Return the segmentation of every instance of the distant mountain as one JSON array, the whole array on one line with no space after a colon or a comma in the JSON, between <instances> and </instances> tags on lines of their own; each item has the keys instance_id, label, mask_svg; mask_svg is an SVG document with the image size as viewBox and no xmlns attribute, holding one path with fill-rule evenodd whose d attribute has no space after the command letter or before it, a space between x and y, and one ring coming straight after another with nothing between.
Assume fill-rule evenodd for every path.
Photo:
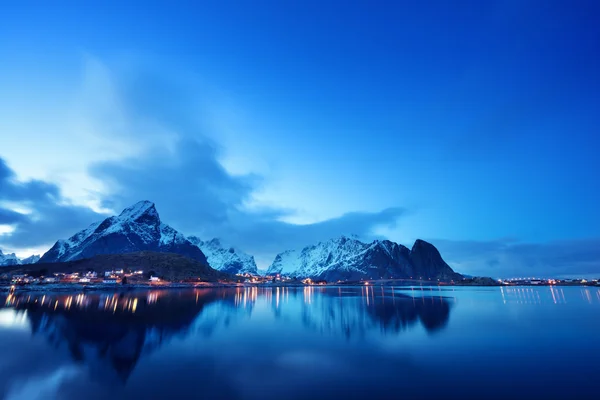
<instances>
[{"instance_id":1,"label":"distant mountain","mask_svg":"<svg viewBox=\"0 0 600 400\"><path fill-rule=\"evenodd\" d=\"M220 240L216 238L209 241L203 241L195 236L189 236L188 240L200 248L207 258L208 262L211 267L223 272L234 274L239 274L247 273L257 275L258 273L254 257L232 247L224 246Z\"/></svg>"},{"instance_id":2,"label":"distant mountain","mask_svg":"<svg viewBox=\"0 0 600 400\"><path fill-rule=\"evenodd\" d=\"M21 264L34 264L38 262L41 258L41 256L39 255L33 255L31 256L21 260L20 261Z\"/></svg>"},{"instance_id":3,"label":"distant mountain","mask_svg":"<svg viewBox=\"0 0 600 400\"><path fill-rule=\"evenodd\" d=\"M0 267L5 266L11 266L25 264L31 264L35 263L39 261L40 257L39 255L33 255L24 259L19 259L15 253L5 254L0 249Z\"/></svg>"},{"instance_id":4,"label":"distant mountain","mask_svg":"<svg viewBox=\"0 0 600 400\"><path fill-rule=\"evenodd\" d=\"M355 238L342 237L306 247L300 251L293 250L278 254L267 272L268 275L281 274L299 278L323 279L328 281L345 280L400 278L443 280L447 281L461 279L461 275L453 271L443 260L439 252L433 245L418 239L410 250L405 246L386 240L377 240L370 243L365 243Z\"/></svg>"},{"instance_id":5,"label":"distant mountain","mask_svg":"<svg viewBox=\"0 0 600 400\"><path fill-rule=\"evenodd\" d=\"M89 258L97 255L108 254L118 254L145 251L168 253L174 253L188 257L207 266L207 261L203 252L183 235L161 221L153 202L141 201L126 209L118 216L114 216L93 224L65 240L58 240L52 248L40 258L39 263L63 262Z\"/></svg>"},{"instance_id":6,"label":"distant mountain","mask_svg":"<svg viewBox=\"0 0 600 400\"><path fill-rule=\"evenodd\" d=\"M8 266L19 265L20 261L14 253L8 254L4 254L0 249L0 266Z\"/></svg>"}]
</instances>

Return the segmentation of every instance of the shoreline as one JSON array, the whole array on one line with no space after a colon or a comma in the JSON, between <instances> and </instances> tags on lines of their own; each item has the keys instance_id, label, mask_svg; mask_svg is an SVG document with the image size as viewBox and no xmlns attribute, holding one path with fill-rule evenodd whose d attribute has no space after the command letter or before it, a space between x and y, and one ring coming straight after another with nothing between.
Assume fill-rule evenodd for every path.
<instances>
[{"instance_id":1,"label":"shoreline","mask_svg":"<svg viewBox=\"0 0 600 400\"><path fill-rule=\"evenodd\" d=\"M16 293L39 292L71 292L75 291L88 292L125 292L145 290L174 290L197 289L220 289L243 288L264 288L295 287L299 288L314 287L324 288L331 287L353 287L376 286L403 287L441 288L446 287L533 287L562 287L566 286L591 287L600 287L600 285L592 284L556 284L552 285L526 284L520 285L516 284L506 285L464 284L450 284L446 283L438 284L385 283L369 282L368 284L360 283L341 283L318 285L313 285L298 283L267 283L263 284L241 283L229 283L207 282L205 283L174 283L157 285L155 284L125 284L127 285L113 284L83 285L75 283L71 284L52 284L22 285L0 284L0 293L9 293L13 287Z\"/></svg>"}]
</instances>

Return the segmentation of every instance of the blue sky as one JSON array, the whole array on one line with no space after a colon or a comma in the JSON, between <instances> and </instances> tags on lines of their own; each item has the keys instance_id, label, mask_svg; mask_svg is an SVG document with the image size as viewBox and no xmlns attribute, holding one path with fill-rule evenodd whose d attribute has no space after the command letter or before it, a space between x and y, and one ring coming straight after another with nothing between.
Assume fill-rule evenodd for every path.
<instances>
[{"instance_id":1,"label":"blue sky","mask_svg":"<svg viewBox=\"0 0 600 400\"><path fill-rule=\"evenodd\" d=\"M600 6L594 1L506 1L347 2L309 1L100 2L96 5L68 2L17 2L0 5L0 233L0 249L25 254L46 249L56 240L139 199L154 200L163 219L185 233L218 236L255 255L264 267L278 251L353 232L365 238L384 236L409 246L416 237L436 243L451 265L461 272L499 276L559 273L600 273L599 149L600 145L600 26Z\"/></svg>"}]
</instances>

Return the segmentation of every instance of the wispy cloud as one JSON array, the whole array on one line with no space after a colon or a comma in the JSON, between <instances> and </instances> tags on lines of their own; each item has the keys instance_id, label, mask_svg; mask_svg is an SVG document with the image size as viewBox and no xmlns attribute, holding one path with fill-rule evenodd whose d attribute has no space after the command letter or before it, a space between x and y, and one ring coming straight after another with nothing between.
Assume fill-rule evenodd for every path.
<instances>
[{"instance_id":1,"label":"wispy cloud","mask_svg":"<svg viewBox=\"0 0 600 400\"><path fill-rule=\"evenodd\" d=\"M164 74L150 69L130 69L114 72L96 59L87 58L77 110L81 116L75 119L93 142L98 142L105 151L108 142L120 143L128 148L100 161L94 157L86 173L95 182L101 182L102 189L95 194L100 205L115 212L142 199L154 201L164 221L187 234L196 234L205 238L218 237L256 255L260 263L267 264L277 252L306 245L342 234L370 235L379 226L393 227L403 213L403 209L395 207L376 212L349 212L335 218L307 225L298 225L283 221L293 215L294 210L261 205L253 195L264 186L265 177L251 174L240 175L231 173L222 166L223 151L218 142L219 132L206 132L206 125L197 119L202 114L198 97L190 86ZM0 199L15 202L32 210L32 214L24 215L9 207L0 208L0 224L13 225L14 231L0 237L0 245L12 248L50 244L57 239L67 237L103 216L87 208L70 204L57 185L39 180L17 182L13 171L3 163L4 171L1 182L7 189L3 190Z\"/></svg>"},{"instance_id":2,"label":"wispy cloud","mask_svg":"<svg viewBox=\"0 0 600 400\"><path fill-rule=\"evenodd\" d=\"M101 217L101 216L89 208L70 204L62 195L59 186L39 180L18 181L13 170L0 157L0 224L12 226L14 228L11 232L0 235L0 246L14 248L34 247L52 244L56 239L68 236ZM26 214L19 212L7 206L7 204L17 204L32 211Z\"/></svg>"}]
</instances>

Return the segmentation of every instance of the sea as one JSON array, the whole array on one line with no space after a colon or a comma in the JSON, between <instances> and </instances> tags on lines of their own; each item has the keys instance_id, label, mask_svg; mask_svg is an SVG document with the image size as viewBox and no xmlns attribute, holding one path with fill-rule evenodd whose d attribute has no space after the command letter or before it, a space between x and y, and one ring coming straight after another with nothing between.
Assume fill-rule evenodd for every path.
<instances>
[{"instance_id":1,"label":"sea","mask_svg":"<svg viewBox=\"0 0 600 400\"><path fill-rule=\"evenodd\" d=\"M144 290L60 293L20 291L0 294L0 399L246 399L250 400L339 399L588 399L600 398L600 287L522 286L484 287L416 286L363 286L254 287Z\"/></svg>"}]
</instances>

